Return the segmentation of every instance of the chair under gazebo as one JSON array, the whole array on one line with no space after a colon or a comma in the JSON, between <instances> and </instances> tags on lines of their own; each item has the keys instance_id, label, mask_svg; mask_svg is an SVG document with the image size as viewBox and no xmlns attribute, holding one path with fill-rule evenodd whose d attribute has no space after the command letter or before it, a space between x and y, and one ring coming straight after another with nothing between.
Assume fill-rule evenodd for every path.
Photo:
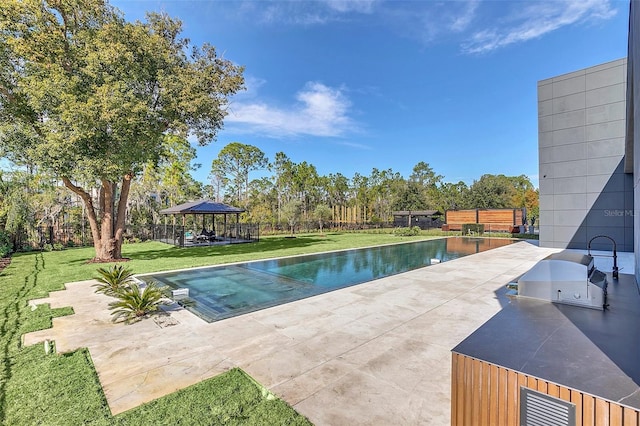
<instances>
[{"instance_id":1,"label":"chair under gazebo","mask_svg":"<svg viewBox=\"0 0 640 426\"><path fill-rule=\"evenodd\" d=\"M251 223L240 223L239 218L244 209L208 200L197 200L161 210L161 214L165 215L164 225L156 225L155 237L156 240L181 247L202 246L222 244L257 242L259 238L259 226ZM194 216L191 222L191 227L187 226L187 218L190 214ZM216 216L222 216L223 220L216 221ZM169 216L172 216L172 223L168 223Z\"/></svg>"}]
</instances>

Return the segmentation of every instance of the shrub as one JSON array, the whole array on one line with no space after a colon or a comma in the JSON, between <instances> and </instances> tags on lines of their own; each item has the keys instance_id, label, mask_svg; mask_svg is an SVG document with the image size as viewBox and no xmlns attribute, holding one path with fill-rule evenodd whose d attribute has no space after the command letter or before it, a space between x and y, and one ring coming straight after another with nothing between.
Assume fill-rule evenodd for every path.
<instances>
[{"instance_id":1,"label":"shrub","mask_svg":"<svg viewBox=\"0 0 640 426\"><path fill-rule=\"evenodd\" d=\"M29 244L25 243L26 244L23 244L20 251L25 252L31 252L35 249Z\"/></svg>"},{"instance_id":2,"label":"shrub","mask_svg":"<svg viewBox=\"0 0 640 426\"><path fill-rule=\"evenodd\" d=\"M120 290L116 295L118 300L110 303L109 308L112 312L114 322L122 318L126 324L140 319L150 313L157 311L162 304L167 304L164 293L165 287L158 287L155 282L149 282L146 287L141 290L137 283L132 283L127 287Z\"/></svg>"},{"instance_id":3,"label":"shrub","mask_svg":"<svg viewBox=\"0 0 640 426\"><path fill-rule=\"evenodd\" d=\"M12 245L10 236L6 231L2 230L0 230L0 258L6 257L11 253L12 249Z\"/></svg>"},{"instance_id":4,"label":"shrub","mask_svg":"<svg viewBox=\"0 0 640 426\"><path fill-rule=\"evenodd\" d=\"M64 249L64 245L60 243L54 243L53 246L53 250L58 251L62 251Z\"/></svg>"},{"instance_id":5,"label":"shrub","mask_svg":"<svg viewBox=\"0 0 640 426\"><path fill-rule=\"evenodd\" d=\"M99 277L93 277L100 283L92 285L96 288L95 293L102 293L109 296L116 297L120 291L127 288L133 281L133 273L130 269L125 268L121 265L116 264L109 268L98 268L97 271L100 275Z\"/></svg>"},{"instance_id":6,"label":"shrub","mask_svg":"<svg viewBox=\"0 0 640 426\"><path fill-rule=\"evenodd\" d=\"M414 236L419 235L421 230L418 226L415 226L410 228L408 227L403 227L395 228L393 232L393 235L400 236Z\"/></svg>"},{"instance_id":7,"label":"shrub","mask_svg":"<svg viewBox=\"0 0 640 426\"><path fill-rule=\"evenodd\" d=\"M73 240L68 240L66 243L66 247L68 248L72 248L75 247L75 244Z\"/></svg>"}]
</instances>

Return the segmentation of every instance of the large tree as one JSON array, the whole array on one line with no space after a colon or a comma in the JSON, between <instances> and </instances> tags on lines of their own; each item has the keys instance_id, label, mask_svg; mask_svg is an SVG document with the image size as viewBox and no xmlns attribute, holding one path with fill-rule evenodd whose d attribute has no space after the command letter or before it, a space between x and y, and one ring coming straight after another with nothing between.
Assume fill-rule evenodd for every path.
<instances>
[{"instance_id":1,"label":"large tree","mask_svg":"<svg viewBox=\"0 0 640 426\"><path fill-rule=\"evenodd\" d=\"M223 124L228 98L243 87L242 68L218 56L213 46L192 47L188 40L180 37L181 23L163 14L148 14L146 22L127 23L119 12L102 0L4 0L0 13L0 152L18 164L34 164L52 173L85 202L98 261L120 259L125 212L131 181L149 160L159 161L166 135L195 136L201 145L212 141Z\"/></svg>"},{"instance_id":2,"label":"large tree","mask_svg":"<svg viewBox=\"0 0 640 426\"><path fill-rule=\"evenodd\" d=\"M490 209L511 208L516 207L513 200L515 192L514 183L511 178L504 175L498 175L484 174L470 186L467 195L467 204L472 208L483 208Z\"/></svg>"},{"instance_id":3,"label":"large tree","mask_svg":"<svg viewBox=\"0 0 640 426\"><path fill-rule=\"evenodd\" d=\"M437 208L440 195L438 186L442 183L443 176L436 174L429 164L422 161L415 165L408 181L409 192L416 191L416 190L420 193L424 207L431 209Z\"/></svg>"},{"instance_id":4,"label":"large tree","mask_svg":"<svg viewBox=\"0 0 640 426\"><path fill-rule=\"evenodd\" d=\"M162 159L157 166L159 173L160 180L159 191L164 205L174 206L182 203L190 199L198 198L202 196L202 184L194 180L189 172L194 171L200 166L192 164L196 157L196 149L191 146L189 142L185 139L173 136L168 136L165 140L165 144Z\"/></svg>"},{"instance_id":5,"label":"large tree","mask_svg":"<svg viewBox=\"0 0 640 426\"><path fill-rule=\"evenodd\" d=\"M305 221L310 220L309 215L318 201L321 195L321 190L319 186L320 182L319 176L316 169L313 165L304 161L301 163L295 164L293 168L292 188L294 197L301 201L302 216Z\"/></svg>"},{"instance_id":6,"label":"large tree","mask_svg":"<svg viewBox=\"0 0 640 426\"><path fill-rule=\"evenodd\" d=\"M370 190L373 215L371 219L375 222L388 223L392 217L392 207L396 198L403 193L399 189L406 187L406 182L398 172L393 172L393 169L381 170L373 168L369 178Z\"/></svg>"},{"instance_id":7,"label":"large tree","mask_svg":"<svg viewBox=\"0 0 640 426\"><path fill-rule=\"evenodd\" d=\"M248 206L249 176L249 172L265 168L268 166L268 160L263 152L258 147L237 142L231 142L220 151L217 158L212 161L211 176L224 176L230 184L230 192L231 198L237 202L241 203L246 207Z\"/></svg>"},{"instance_id":8,"label":"large tree","mask_svg":"<svg viewBox=\"0 0 640 426\"><path fill-rule=\"evenodd\" d=\"M277 196L277 221L281 221L281 211L284 204L290 200L293 195L293 185L295 165L287 156L284 152L277 152L273 161L269 165L269 170L273 173L273 177L272 177Z\"/></svg>"},{"instance_id":9,"label":"large tree","mask_svg":"<svg viewBox=\"0 0 640 426\"><path fill-rule=\"evenodd\" d=\"M459 209L472 208L466 204L468 200L467 194L469 190L468 186L462 180L457 183L444 182L440 185L439 190L440 195L438 208L442 213L450 209L452 210Z\"/></svg>"}]
</instances>

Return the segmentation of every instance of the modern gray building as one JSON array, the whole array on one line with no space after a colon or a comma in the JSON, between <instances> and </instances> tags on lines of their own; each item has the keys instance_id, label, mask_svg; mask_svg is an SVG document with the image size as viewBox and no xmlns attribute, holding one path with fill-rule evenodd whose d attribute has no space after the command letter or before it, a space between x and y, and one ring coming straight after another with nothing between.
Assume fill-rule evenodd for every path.
<instances>
[{"instance_id":1,"label":"modern gray building","mask_svg":"<svg viewBox=\"0 0 640 426\"><path fill-rule=\"evenodd\" d=\"M630 19L629 26L627 76L628 80L627 89L626 128L626 152L624 168L625 173L632 173L634 200L634 211L633 222L635 231L634 236L635 271L636 283L640 283L640 145L640 126L635 127L635 121L640 121L640 10L636 1L630 1Z\"/></svg>"},{"instance_id":2,"label":"modern gray building","mask_svg":"<svg viewBox=\"0 0 640 426\"><path fill-rule=\"evenodd\" d=\"M538 83L540 211L540 245L544 247L587 249L589 245L595 250L612 250L614 244L607 238L594 238L600 236L610 237L615 241L618 251L634 252L634 180L629 168L625 168L625 159L629 158L625 138L627 123L627 57L610 62L544 80Z\"/></svg>"}]
</instances>

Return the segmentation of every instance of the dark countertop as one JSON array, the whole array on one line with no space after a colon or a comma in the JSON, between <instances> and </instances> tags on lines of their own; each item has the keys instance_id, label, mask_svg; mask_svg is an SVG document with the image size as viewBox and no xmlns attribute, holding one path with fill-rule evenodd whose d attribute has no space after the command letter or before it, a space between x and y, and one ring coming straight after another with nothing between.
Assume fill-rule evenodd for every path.
<instances>
[{"instance_id":1,"label":"dark countertop","mask_svg":"<svg viewBox=\"0 0 640 426\"><path fill-rule=\"evenodd\" d=\"M502 310L453 349L454 352L488 362L629 406L640 410L640 294L633 275L621 274L615 282L608 273L608 310L602 311L582 307L557 304L529 298L506 298L501 290L499 296L505 305Z\"/></svg>"}]
</instances>

